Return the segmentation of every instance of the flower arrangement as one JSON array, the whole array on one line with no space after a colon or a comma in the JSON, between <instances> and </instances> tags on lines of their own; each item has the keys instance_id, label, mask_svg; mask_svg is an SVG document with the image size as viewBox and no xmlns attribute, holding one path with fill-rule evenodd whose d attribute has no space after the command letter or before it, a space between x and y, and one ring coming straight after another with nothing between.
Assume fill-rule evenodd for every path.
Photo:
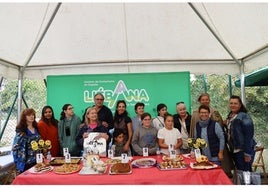
<instances>
[{"instance_id":1,"label":"flower arrangement","mask_svg":"<svg viewBox=\"0 0 268 188\"><path fill-rule=\"evenodd\" d=\"M187 139L188 145L189 147L194 149L198 149L199 147L199 149L206 148L207 146L207 144L205 140L201 138L189 138Z\"/></svg>"},{"instance_id":2,"label":"flower arrangement","mask_svg":"<svg viewBox=\"0 0 268 188\"><path fill-rule=\"evenodd\" d=\"M40 139L38 142L34 140L32 141L31 142L31 146L33 150L43 154L46 154L49 149L51 149L52 145L51 146L51 141L49 140L44 141L43 139Z\"/></svg>"}]
</instances>

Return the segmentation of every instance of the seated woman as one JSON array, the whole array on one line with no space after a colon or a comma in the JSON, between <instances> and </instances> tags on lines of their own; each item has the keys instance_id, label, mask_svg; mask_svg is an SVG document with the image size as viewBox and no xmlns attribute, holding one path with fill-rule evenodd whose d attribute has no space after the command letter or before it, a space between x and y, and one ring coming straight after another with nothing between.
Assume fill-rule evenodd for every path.
<instances>
[{"instance_id":1,"label":"seated woman","mask_svg":"<svg viewBox=\"0 0 268 188\"><path fill-rule=\"evenodd\" d=\"M82 126L76 138L76 142L78 146L79 146L81 151L83 150L84 140L89 137L91 133L100 133L97 137L93 138L93 140L97 140L101 138L104 138L106 141L106 154L108 150L108 144L110 140L107 127L103 126L99 120L98 122L98 118L97 111L93 106L92 108L88 108L86 112L85 122Z\"/></svg>"},{"instance_id":2,"label":"seated woman","mask_svg":"<svg viewBox=\"0 0 268 188\"><path fill-rule=\"evenodd\" d=\"M148 154L151 155L155 155L158 147L157 140L157 130L155 127L151 126L151 115L148 113L143 113L141 116L142 126L137 127L136 131L134 132L132 140L132 146L134 151L134 155L143 155L143 148L148 148Z\"/></svg>"}]
</instances>

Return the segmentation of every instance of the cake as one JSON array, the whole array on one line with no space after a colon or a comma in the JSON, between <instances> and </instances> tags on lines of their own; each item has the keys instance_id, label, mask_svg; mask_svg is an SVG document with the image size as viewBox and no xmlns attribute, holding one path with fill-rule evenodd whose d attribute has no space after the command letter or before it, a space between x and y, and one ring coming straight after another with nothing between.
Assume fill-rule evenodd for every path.
<instances>
[{"instance_id":1,"label":"cake","mask_svg":"<svg viewBox=\"0 0 268 188\"><path fill-rule=\"evenodd\" d=\"M129 163L117 163L111 166L111 173L129 173L131 171L131 167Z\"/></svg>"}]
</instances>

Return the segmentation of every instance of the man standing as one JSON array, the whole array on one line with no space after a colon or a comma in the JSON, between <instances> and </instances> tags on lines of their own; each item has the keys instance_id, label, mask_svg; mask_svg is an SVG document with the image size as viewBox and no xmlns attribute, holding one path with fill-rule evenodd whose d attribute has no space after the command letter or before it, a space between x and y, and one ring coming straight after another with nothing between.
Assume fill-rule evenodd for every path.
<instances>
[{"instance_id":1,"label":"man standing","mask_svg":"<svg viewBox=\"0 0 268 188\"><path fill-rule=\"evenodd\" d=\"M103 104L104 102L104 95L100 93L96 93L94 97L94 101L95 105L94 105L97 110L98 116L98 118L102 125L108 128L109 130L114 128L113 121L113 117L112 112L108 107Z\"/></svg>"}]
</instances>

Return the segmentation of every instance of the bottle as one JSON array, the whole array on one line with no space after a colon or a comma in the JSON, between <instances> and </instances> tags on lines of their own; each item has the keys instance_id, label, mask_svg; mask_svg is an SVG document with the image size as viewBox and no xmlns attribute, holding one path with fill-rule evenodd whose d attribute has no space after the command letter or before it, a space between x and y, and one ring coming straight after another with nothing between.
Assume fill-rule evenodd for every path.
<instances>
[{"instance_id":1,"label":"bottle","mask_svg":"<svg viewBox=\"0 0 268 188\"><path fill-rule=\"evenodd\" d=\"M47 162L50 162L52 157L51 154L51 153L52 152L48 151L46 159L47 159Z\"/></svg>"},{"instance_id":2,"label":"bottle","mask_svg":"<svg viewBox=\"0 0 268 188\"><path fill-rule=\"evenodd\" d=\"M159 146L156 150L156 155L160 155L161 153L160 154L160 149Z\"/></svg>"}]
</instances>

